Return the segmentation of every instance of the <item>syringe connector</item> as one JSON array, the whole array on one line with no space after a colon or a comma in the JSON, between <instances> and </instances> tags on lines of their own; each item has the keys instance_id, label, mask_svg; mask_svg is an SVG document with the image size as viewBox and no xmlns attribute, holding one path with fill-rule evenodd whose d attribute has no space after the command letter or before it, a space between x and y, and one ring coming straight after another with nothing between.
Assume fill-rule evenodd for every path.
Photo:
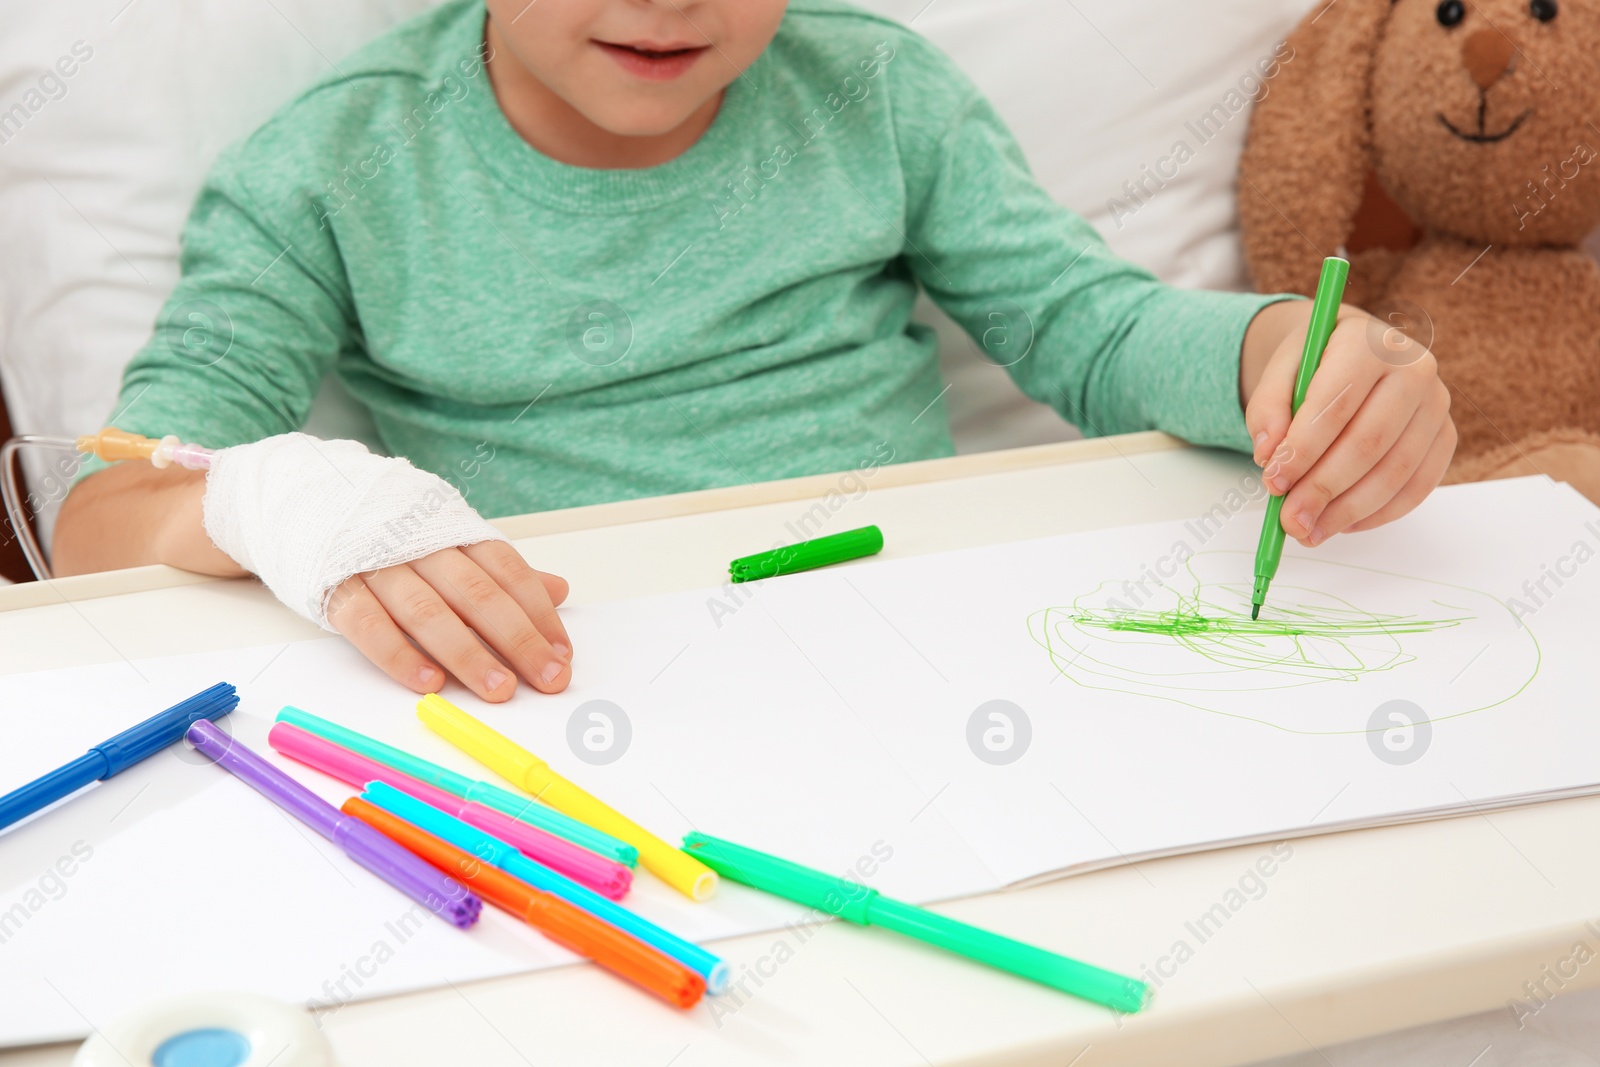
<instances>
[{"instance_id":1,"label":"syringe connector","mask_svg":"<svg viewBox=\"0 0 1600 1067\"><path fill-rule=\"evenodd\" d=\"M107 426L97 434L78 437L76 443L79 452L90 453L107 462L115 462L139 459L150 459L159 443L155 440Z\"/></svg>"},{"instance_id":2,"label":"syringe connector","mask_svg":"<svg viewBox=\"0 0 1600 1067\"><path fill-rule=\"evenodd\" d=\"M79 452L90 453L107 462L143 459L160 469L175 464L185 469L209 469L212 452L198 445L182 443L175 435L168 435L158 440L120 430L109 426L97 434L81 436L75 441Z\"/></svg>"}]
</instances>

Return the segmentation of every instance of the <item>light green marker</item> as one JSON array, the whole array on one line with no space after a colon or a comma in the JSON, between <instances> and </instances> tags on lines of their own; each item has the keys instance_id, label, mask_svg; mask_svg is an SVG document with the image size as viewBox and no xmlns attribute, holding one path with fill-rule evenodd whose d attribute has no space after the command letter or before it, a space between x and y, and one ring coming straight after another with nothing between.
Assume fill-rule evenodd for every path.
<instances>
[{"instance_id":1,"label":"light green marker","mask_svg":"<svg viewBox=\"0 0 1600 1067\"><path fill-rule=\"evenodd\" d=\"M694 831L684 837L684 849L724 877L862 925L880 926L1127 1014L1137 1012L1147 1004L1151 994L1145 983L962 923L918 907L881 896L877 890Z\"/></svg>"},{"instance_id":2,"label":"light green marker","mask_svg":"<svg viewBox=\"0 0 1600 1067\"><path fill-rule=\"evenodd\" d=\"M1335 327L1350 268L1349 261L1336 257L1325 258L1315 297L1301 364L1296 377L1292 399L1292 415L1299 412ZM1274 496L1269 500L1255 562L1255 577L1252 601L1252 620L1258 619L1270 584L1277 572L1285 542L1285 533L1280 519L1285 496Z\"/></svg>"}]
</instances>

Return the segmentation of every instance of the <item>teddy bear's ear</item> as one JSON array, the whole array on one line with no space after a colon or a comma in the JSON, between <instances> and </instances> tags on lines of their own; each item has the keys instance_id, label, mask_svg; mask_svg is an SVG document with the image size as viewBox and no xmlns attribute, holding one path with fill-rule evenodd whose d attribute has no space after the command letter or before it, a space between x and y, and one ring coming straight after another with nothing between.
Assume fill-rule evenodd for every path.
<instances>
[{"instance_id":1,"label":"teddy bear's ear","mask_svg":"<svg viewBox=\"0 0 1600 1067\"><path fill-rule=\"evenodd\" d=\"M1316 287L1322 259L1335 253L1348 238L1371 165L1371 141L1368 117L1369 83L1378 40L1395 0L1321 0L1288 39L1276 74L1268 80L1255 107L1240 170L1238 202L1246 259L1258 291L1312 293Z\"/></svg>"}]
</instances>

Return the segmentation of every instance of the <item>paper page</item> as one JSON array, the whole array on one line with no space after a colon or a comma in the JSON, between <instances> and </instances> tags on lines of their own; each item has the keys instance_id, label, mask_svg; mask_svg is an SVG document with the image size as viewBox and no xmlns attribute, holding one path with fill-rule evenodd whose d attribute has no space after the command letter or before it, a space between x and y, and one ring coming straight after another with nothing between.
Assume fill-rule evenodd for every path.
<instances>
[{"instance_id":1,"label":"paper page","mask_svg":"<svg viewBox=\"0 0 1600 1067\"><path fill-rule=\"evenodd\" d=\"M1274 838L1598 785L1600 659L1591 650L1600 603L1600 512L1566 489L1532 479L1442 490L1402 522L1307 552L1291 542L1259 625L1247 625L1250 572L1261 512L1223 506L1209 522L1156 524L895 561L869 561L764 583L577 607L563 612L577 651L574 685L558 697L523 691L508 705L488 707L455 686L444 695L549 761L554 768L670 841L695 828L865 882L917 903L970 895L1060 872L1250 837ZM0 835L0 1044L78 1037L142 1002L198 989L237 988L322 1005L562 964L572 957L493 909L467 934L416 914L410 902L223 771L181 745ZM0 678L0 789L16 786L185 696L223 679L239 686L243 699L226 728L337 805L354 790L269 751L264 737L278 708L289 703L473 776L499 781L419 724L411 697L336 639ZM714 903L692 905L641 871L627 904L685 936L702 940L772 929L807 917L804 910L727 883ZM618 998L650 999L618 983Z\"/></svg>"}]
</instances>

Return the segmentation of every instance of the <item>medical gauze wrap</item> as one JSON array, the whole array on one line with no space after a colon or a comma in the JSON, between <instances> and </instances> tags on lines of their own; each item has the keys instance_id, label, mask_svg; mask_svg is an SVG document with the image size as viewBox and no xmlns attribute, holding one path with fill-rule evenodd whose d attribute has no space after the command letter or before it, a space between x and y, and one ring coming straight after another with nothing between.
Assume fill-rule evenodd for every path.
<instances>
[{"instance_id":1,"label":"medical gauze wrap","mask_svg":"<svg viewBox=\"0 0 1600 1067\"><path fill-rule=\"evenodd\" d=\"M328 630L329 594L351 576L409 562L446 548L506 538L472 509L454 486L403 459L375 456L357 441L324 441L298 432L216 451L208 476L203 505L204 527L211 540L240 565L256 574L286 606Z\"/></svg>"}]
</instances>

